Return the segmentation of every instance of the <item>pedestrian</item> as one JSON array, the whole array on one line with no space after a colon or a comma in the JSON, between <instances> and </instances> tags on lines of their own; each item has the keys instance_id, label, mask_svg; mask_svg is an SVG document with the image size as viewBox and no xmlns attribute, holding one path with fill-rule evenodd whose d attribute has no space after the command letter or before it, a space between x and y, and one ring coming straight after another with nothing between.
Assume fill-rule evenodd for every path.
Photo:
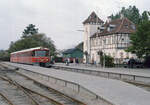
<instances>
[{"instance_id":1,"label":"pedestrian","mask_svg":"<svg viewBox=\"0 0 150 105\"><path fill-rule=\"evenodd\" d=\"M66 63L67 66L69 66L70 60L71 59L67 58Z\"/></svg>"},{"instance_id":2,"label":"pedestrian","mask_svg":"<svg viewBox=\"0 0 150 105\"><path fill-rule=\"evenodd\" d=\"M65 60L65 64L68 65L68 62L66 57Z\"/></svg>"},{"instance_id":3,"label":"pedestrian","mask_svg":"<svg viewBox=\"0 0 150 105\"><path fill-rule=\"evenodd\" d=\"M92 59L92 66L94 63L94 59Z\"/></svg>"},{"instance_id":4,"label":"pedestrian","mask_svg":"<svg viewBox=\"0 0 150 105\"><path fill-rule=\"evenodd\" d=\"M80 63L79 62L77 57L75 60L76 60L76 64Z\"/></svg>"},{"instance_id":5,"label":"pedestrian","mask_svg":"<svg viewBox=\"0 0 150 105\"><path fill-rule=\"evenodd\" d=\"M128 68L130 68L130 58L127 63L128 64Z\"/></svg>"},{"instance_id":6,"label":"pedestrian","mask_svg":"<svg viewBox=\"0 0 150 105\"><path fill-rule=\"evenodd\" d=\"M132 68L134 67L135 61L133 57L132 56L128 62L129 67Z\"/></svg>"}]
</instances>

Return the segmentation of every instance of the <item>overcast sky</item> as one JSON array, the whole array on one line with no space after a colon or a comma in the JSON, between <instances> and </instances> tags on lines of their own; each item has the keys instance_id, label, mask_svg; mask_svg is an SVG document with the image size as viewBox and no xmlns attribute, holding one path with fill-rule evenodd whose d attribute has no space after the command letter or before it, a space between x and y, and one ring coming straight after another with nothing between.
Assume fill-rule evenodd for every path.
<instances>
[{"instance_id":1,"label":"overcast sky","mask_svg":"<svg viewBox=\"0 0 150 105\"><path fill-rule=\"evenodd\" d=\"M92 11L95 11L101 19L106 20L106 17L110 15L119 11L122 6L126 7L130 5L135 5L139 8L141 12L145 10L150 10L150 0L0 0L0 49L6 49L8 48L11 41L15 41L19 39L21 36L22 32L27 25L33 23L31 24L35 24L37 28L39 28L39 33L44 33L53 40L58 50L59 49L65 49L70 48L83 41L83 33L76 30L84 29L83 28L82 22L89 16Z\"/></svg>"}]
</instances>

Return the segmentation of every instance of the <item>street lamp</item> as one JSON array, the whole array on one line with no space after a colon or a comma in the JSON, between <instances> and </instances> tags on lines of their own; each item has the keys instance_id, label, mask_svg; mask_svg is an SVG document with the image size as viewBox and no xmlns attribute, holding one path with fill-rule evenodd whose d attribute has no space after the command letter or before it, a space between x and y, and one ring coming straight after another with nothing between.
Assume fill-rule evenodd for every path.
<instances>
[{"instance_id":1,"label":"street lamp","mask_svg":"<svg viewBox=\"0 0 150 105\"><path fill-rule=\"evenodd\" d=\"M103 38L103 68L105 68L105 54L104 45L106 42L105 38L104 40Z\"/></svg>"},{"instance_id":2,"label":"street lamp","mask_svg":"<svg viewBox=\"0 0 150 105\"><path fill-rule=\"evenodd\" d=\"M86 65L88 62L88 52L86 50L84 53L86 57Z\"/></svg>"}]
</instances>

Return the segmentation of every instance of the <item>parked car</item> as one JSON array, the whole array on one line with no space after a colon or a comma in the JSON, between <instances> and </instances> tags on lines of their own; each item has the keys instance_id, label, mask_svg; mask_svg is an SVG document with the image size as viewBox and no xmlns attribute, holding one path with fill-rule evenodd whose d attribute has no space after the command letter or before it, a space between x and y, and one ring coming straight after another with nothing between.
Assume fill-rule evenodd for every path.
<instances>
[{"instance_id":1,"label":"parked car","mask_svg":"<svg viewBox=\"0 0 150 105\"><path fill-rule=\"evenodd\" d=\"M130 61L131 59L125 59L123 62L125 68L143 68L144 67L144 63L141 61L137 59L134 59L134 61L132 65L132 67Z\"/></svg>"},{"instance_id":2,"label":"parked car","mask_svg":"<svg viewBox=\"0 0 150 105\"><path fill-rule=\"evenodd\" d=\"M124 65L128 65L128 63L130 59L124 59L123 62Z\"/></svg>"}]
</instances>

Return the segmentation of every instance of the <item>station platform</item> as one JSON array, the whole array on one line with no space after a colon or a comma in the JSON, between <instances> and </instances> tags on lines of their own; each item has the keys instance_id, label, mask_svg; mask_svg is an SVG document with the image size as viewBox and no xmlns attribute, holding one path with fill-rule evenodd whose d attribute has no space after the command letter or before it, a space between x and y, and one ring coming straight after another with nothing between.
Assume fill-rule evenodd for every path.
<instances>
[{"instance_id":1,"label":"station platform","mask_svg":"<svg viewBox=\"0 0 150 105\"><path fill-rule=\"evenodd\" d=\"M95 66L92 66L84 64L78 64L70 63L69 66L65 66L67 65L64 63L55 63L54 66L59 67L63 67L75 69L75 68L78 69L86 70L97 71L108 72L121 74L136 75L137 76L150 77L150 68L143 69L141 68L105 68L101 67L97 66L99 67Z\"/></svg>"},{"instance_id":2,"label":"station platform","mask_svg":"<svg viewBox=\"0 0 150 105\"><path fill-rule=\"evenodd\" d=\"M51 76L65 81L69 81L80 85L101 97L108 101L113 105L150 105L150 92L146 91L142 89L129 84L118 80L116 80L105 78L88 75L72 72L62 71L54 69L38 67L39 66L34 66L28 65L18 64L7 62L4 63L6 64L20 68L22 68L26 70L34 72L45 75Z\"/></svg>"}]
</instances>

